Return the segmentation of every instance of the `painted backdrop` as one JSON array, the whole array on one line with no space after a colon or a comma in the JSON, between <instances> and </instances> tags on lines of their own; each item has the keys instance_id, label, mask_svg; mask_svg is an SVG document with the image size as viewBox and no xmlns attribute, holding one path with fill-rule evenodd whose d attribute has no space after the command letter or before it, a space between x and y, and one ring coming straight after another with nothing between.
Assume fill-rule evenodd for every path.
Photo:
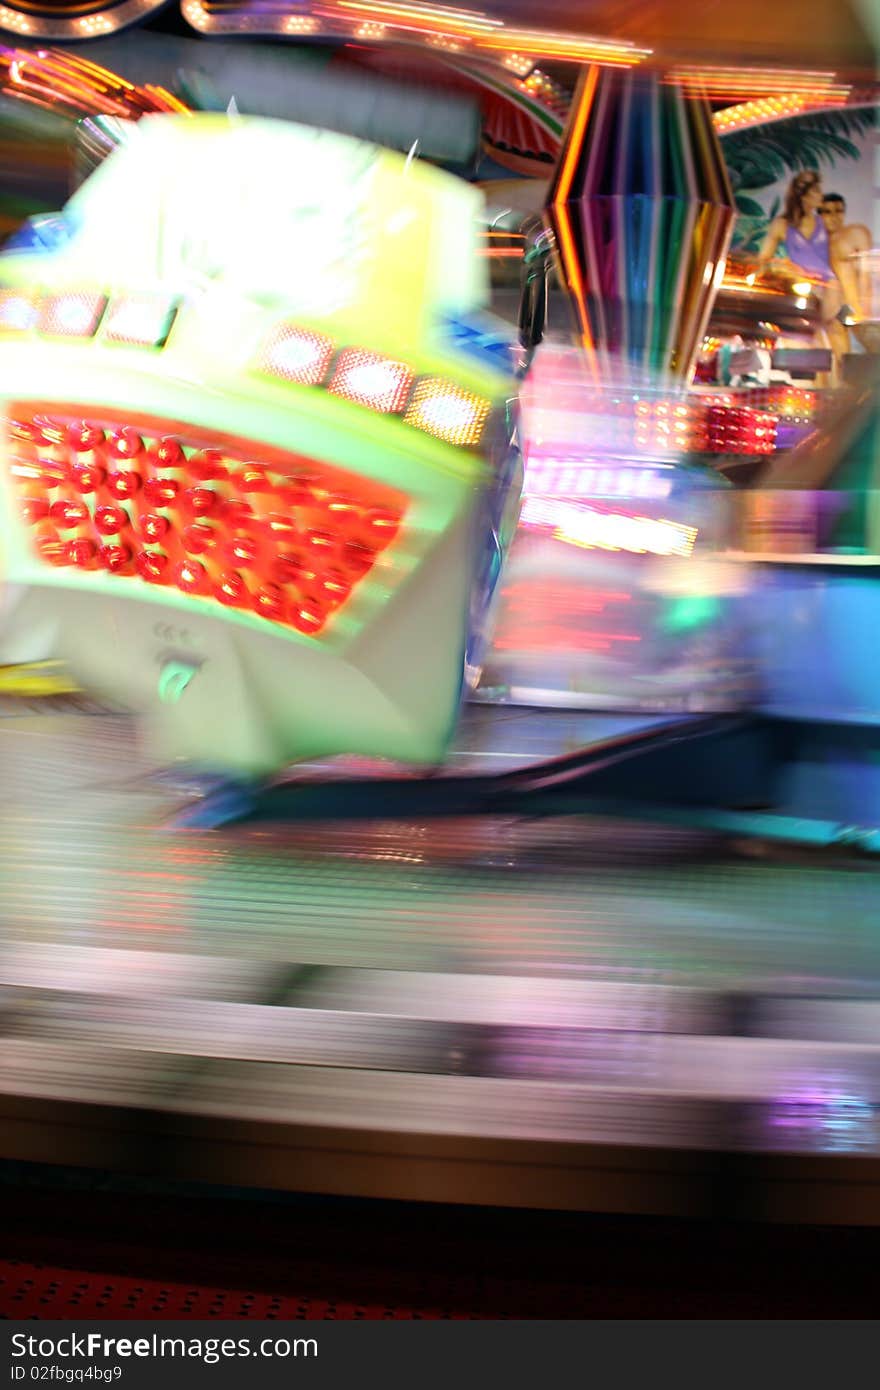
<instances>
[{"instance_id":1,"label":"painted backdrop","mask_svg":"<svg viewBox=\"0 0 880 1390\"><path fill-rule=\"evenodd\" d=\"M840 193L847 201L847 223L864 223L873 233L875 242L880 241L880 228L877 221L880 212L873 198L875 145L878 132L878 106L863 106L790 118L724 136L722 146L736 197L738 214L733 247L749 253L757 253L771 219L781 213L785 191L793 175L807 167L819 170L825 191Z\"/></svg>"}]
</instances>

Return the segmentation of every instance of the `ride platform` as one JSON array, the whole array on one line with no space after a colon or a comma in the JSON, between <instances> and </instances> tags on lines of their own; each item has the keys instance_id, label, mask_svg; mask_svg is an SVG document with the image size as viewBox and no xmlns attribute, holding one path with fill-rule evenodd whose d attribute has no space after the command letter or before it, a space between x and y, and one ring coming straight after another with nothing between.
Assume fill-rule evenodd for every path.
<instances>
[{"instance_id":1,"label":"ride platform","mask_svg":"<svg viewBox=\"0 0 880 1390\"><path fill-rule=\"evenodd\" d=\"M880 1221L880 882L874 862L840 849L822 853L737 842L718 832L584 816L484 815L392 820L250 821L213 830L176 827L175 816L200 790L183 775L156 770L143 755L129 717L94 711L75 698L0 701L0 898L2 902L0 1118L2 1157L96 1168L123 1174L313 1192L566 1209L753 1216L835 1222ZM661 719L476 707L468 711L452 763L460 771L522 767ZM302 778L327 777L327 768L302 769Z\"/></svg>"}]
</instances>

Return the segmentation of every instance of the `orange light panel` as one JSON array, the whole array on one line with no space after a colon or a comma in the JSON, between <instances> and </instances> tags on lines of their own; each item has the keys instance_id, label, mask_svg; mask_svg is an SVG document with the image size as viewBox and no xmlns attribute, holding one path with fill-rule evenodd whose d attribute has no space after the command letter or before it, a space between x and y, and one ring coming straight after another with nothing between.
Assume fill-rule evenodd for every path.
<instances>
[{"instance_id":1,"label":"orange light panel","mask_svg":"<svg viewBox=\"0 0 880 1390\"><path fill-rule=\"evenodd\" d=\"M406 364L386 358L382 355L359 349L345 349L338 357L329 387L330 391L339 396L383 413L399 413L405 408L415 375Z\"/></svg>"},{"instance_id":2,"label":"orange light panel","mask_svg":"<svg viewBox=\"0 0 880 1390\"><path fill-rule=\"evenodd\" d=\"M108 310L103 332L103 337L112 342L136 346L161 347L167 341L176 313L176 306L166 299L147 295L128 295L114 300Z\"/></svg>"},{"instance_id":3,"label":"orange light panel","mask_svg":"<svg viewBox=\"0 0 880 1390\"><path fill-rule=\"evenodd\" d=\"M27 292L9 288L0 290L0 331L7 333L12 332L26 332L35 326L39 315L38 303L35 297Z\"/></svg>"},{"instance_id":4,"label":"orange light panel","mask_svg":"<svg viewBox=\"0 0 880 1390\"><path fill-rule=\"evenodd\" d=\"M441 378L422 378L417 383L404 417L406 422L443 441L458 446L473 447L478 445L483 435L490 411L490 402L475 394L457 387Z\"/></svg>"},{"instance_id":5,"label":"orange light panel","mask_svg":"<svg viewBox=\"0 0 880 1390\"><path fill-rule=\"evenodd\" d=\"M324 335L291 325L282 325L274 330L264 346L258 365L263 372L297 384L318 385L324 380L335 349L332 340Z\"/></svg>"},{"instance_id":6,"label":"orange light panel","mask_svg":"<svg viewBox=\"0 0 880 1390\"><path fill-rule=\"evenodd\" d=\"M44 334L54 336L88 338L95 335L107 303L106 297L97 293L79 292L46 296L40 306L38 329Z\"/></svg>"},{"instance_id":7,"label":"orange light panel","mask_svg":"<svg viewBox=\"0 0 880 1390\"><path fill-rule=\"evenodd\" d=\"M235 607L309 635L320 634L334 612L344 607L402 528L408 497L397 490L328 465L229 437L167 433L168 422L111 419L101 412L85 420L72 408L65 415L39 413L31 407L12 407L7 456L21 520L28 528L34 553L47 565L113 573L120 581L174 588L211 606Z\"/></svg>"}]
</instances>

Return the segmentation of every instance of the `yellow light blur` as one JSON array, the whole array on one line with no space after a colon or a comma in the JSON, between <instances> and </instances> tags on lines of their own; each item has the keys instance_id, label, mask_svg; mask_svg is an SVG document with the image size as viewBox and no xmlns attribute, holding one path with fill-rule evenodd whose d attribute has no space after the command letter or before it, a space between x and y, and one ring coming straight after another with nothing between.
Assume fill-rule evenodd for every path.
<instances>
[{"instance_id":1,"label":"yellow light blur","mask_svg":"<svg viewBox=\"0 0 880 1390\"><path fill-rule=\"evenodd\" d=\"M371 19L387 22L395 27L414 29L427 32L473 36L495 28L503 28L502 21L493 19L485 15L430 5L395 3L391 0L368 0L337 0L337 9L367 14Z\"/></svg>"},{"instance_id":2,"label":"yellow light blur","mask_svg":"<svg viewBox=\"0 0 880 1390\"><path fill-rule=\"evenodd\" d=\"M811 92L792 92L781 95L768 96L738 103L714 113L713 124L720 135L812 110L838 106L846 102L851 89L842 85L827 86L823 85Z\"/></svg>"},{"instance_id":3,"label":"yellow light blur","mask_svg":"<svg viewBox=\"0 0 880 1390\"><path fill-rule=\"evenodd\" d=\"M652 53L652 49L639 47L629 42L563 33L547 33L538 30L520 29L505 29L496 33L475 35L476 47L495 50L515 48L517 52L540 56L574 60L589 63L593 62L616 66L636 66Z\"/></svg>"},{"instance_id":4,"label":"yellow light blur","mask_svg":"<svg viewBox=\"0 0 880 1390\"><path fill-rule=\"evenodd\" d=\"M421 379L417 384L404 416L406 422L443 441L461 447L474 447L481 441L492 404L478 395L459 387L439 377Z\"/></svg>"}]
</instances>

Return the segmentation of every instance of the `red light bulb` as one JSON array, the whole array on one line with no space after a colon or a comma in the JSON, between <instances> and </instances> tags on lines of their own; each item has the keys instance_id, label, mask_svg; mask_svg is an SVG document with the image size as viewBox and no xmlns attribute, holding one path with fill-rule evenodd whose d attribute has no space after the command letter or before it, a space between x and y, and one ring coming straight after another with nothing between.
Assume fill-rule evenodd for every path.
<instances>
[{"instance_id":1,"label":"red light bulb","mask_svg":"<svg viewBox=\"0 0 880 1390\"><path fill-rule=\"evenodd\" d=\"M314 577L314 572L306 563L302 556L292 553L281 553L275 557L269 568L270 577L277 585L298 584L311 581Z\"/></svg>"},{"instance_id":2,"label":"red light bulb","mask_svg":"<svg viewBox=\"0 0 880 1390\"><path fill-rule=\"evenodd\" d=\"M55 539L44 537L38 540L37 549L42 559L48 563L58 566L66 564L68 560L66 543Z\"/></svg>"},{"instance_id":3,"label":"red light bulb","mask_svg":"<svg viewBox=\"0 0 880 1390\"><path fill-rule=\"evenodd\" d=\"M61 529L71 529L82 524L87 520L89 515L88 510L84 505L64 500L58 500L49 507L49 515Z\"/></svg>"},{"instance_id":4,"label":"red light bulb","mask_svg":"<svg viewBox=\"0 0 880 1390\"><path fill-rule=\"evenodd\" d=\"M225 501L221 500L217 512L217 516L233 528L242 527L254 522L255 518L252 509L249 504L239 499L234 498Z\"/></svg>"},{"instance_id":5,"label":"red light bulb","mask_svg":"<svg viewBox=\"0 0 880 1390\"><path fill-rule=\"evenodd\" d=\"M200 554L212 547L216 541L216 530L207 523L197 521L185 528L183 532L182 538L185 549L191 553Z\"/></svg>"},{"instance_id":6,"label":"red light bulb","mask_svg":"<svg viewBox=\"0 0 880 1390\"><path fill-rule=\"evenodd\" d=\"M215 588L215 595L220 602L232 606L238 605L247 600L248 596L246 585L240 574L234 571L227 571L220 575L220 582Z\"/></svg>"},{"instance_id":7,"label":"red light bulb","mask_svg":"<svg viewBox=\"0 0 880 1390\"><path fill-rule=\"evenodd\" d=\"M10 434L13 439L39 444L44 441L42 429L36 422L23 422L12 420L9 422Z\"/></svg>"},{"instance_id":8,"label":"red light bulb","mask_svg":"<svg viewBox=\"0 0 880 1390\"><path fill-rule=\"evenodd\" d=\"M254 608L258 615L270 620L277 621L282 619L284 612L284 598L283 591L275 584L265 584L257 591L254 597Z\"/></svg>"},{"instance_id":9,"label":"red light bulb","mask_svg":"<svg viewBox=\"0 0 880 1390\"><path fill-rule=\"evenodd\" d=\"M196 560L187 560L182 562L176 567L174 576L177 587L185 592L194 593L204 592L208 576L204 566Z\"/></svg>"},{"instance_id":10,"label":"red light bulb","mask_svg":"<svg viewBox=\"0 0 880 1390\"><path fill-rule=\"evenodd\" d=\"M272 485L265 472L261 467L247 466L233 476L232 480L243 494L272 491Z\"/></svg>"},{"instance_id":11,"label":"red light bulb","mask_svg":"<svg viewBox=\"0 0 880 1390\"><path fill-rule=\"evenodd\" d=\"M155 507L167 507L173 504L179 492L180 486L176 479L164 478L151 478L144 485L144 498L148 505Z\"/></svg>"},{"instance_id":12,"label":"red light bulb","mask_svg":"<svg viewBox=\"0 0 880 1390\"><path fill-rule=\"evenodd\" d=\"M114 496L123 499L134 496L141 487L142 480L140 474L131 470L124 470L109 474L107 478L107 487Z\"/></svg>"},{"instance_id":13,"label":"red light bulb","mask_svg":"<svg viewBox=\"0 0 880 1390\"><path fill-rule=\"evenodd\" d=\"M46 487L51 488L69 480L70 470L66 464L49 460L40 462L40 479Z\"/></svg>"},{"instance_id":14,"label":"red light bulb","mask_svg":"<svg viewBox=\"0 0 880 1390\"><path fill-rule=\"evenodd\" d=\"M237 535L225 544L223 548L224 555L232 564L246 568L252 567L260 555L260 546L256 538L248 535Z\"/></svg>"},{"instance_id":15,"label":"red light bulb","mask_svg":"<svg viewBox=\"0 0 880 1390\"><path fill-rule=\"evenodd\" d=\"M264 525L269 533L270 539L275 543L283 543L301 539L301 535L295 520L286 513L276 512L269 512L263 519Z\"/></svg>"},{"instance_id":16,"label":"red light bulb","mask_svg":"<svg viewBox=\"0 0 880 1390\"><path fill-rule=\"evenodd\" d=\"M304 483L295 482L282 488L277 493L279 501L288 511L293 511L314 508L317 504L313 491Z\"/></svg>"},{"instance_id":17,"label":"red light bulb","mask_svg":"<svg viewBox=\"0 0 880 1390\"><path fill-rule=\"evenodd\" d=\"M75 539L68 543L67 552L68 562L80 568L89 568L94 563L99 549L91 539Z\"/></svg>"},{"instance_id":18,"label":"red light bulb","mask_svg":"<svg viewBox=\"0 0 880 1390\"><path fill-rule=\"evenodd\" d=\"M186 461L183 449L178 441L172 437L167 437L160 440L155 449L155 457L157 466L169 468L182 466Z\"/></svg>"},{"instance_id":19,"label":"red light bulb","mask_svg":"<svg viewBox=\"0 0 880 1390\"><path fill-rule=\"evenodd\" d=\"M167 579L168 557L161 552L140 551L136 557L136 563L139 574L148 582L161 583Z\"/></svg>"},{"instance_id":20,"label":"red light bulb","mask_svg":"<svg viewBox=\"0 0 880 1390\"><path fill-rule=\"evenodd\" d=\"M106 477L106 470L99 465L89 465L77 464L71 469L71 480L75 488L82 494L89 494L95 492L102 484Z\"/></svg>"},{"instance_id":21,"label":"red light bulb","mask_svg":"<svg viewBox=\"0 0 880 1390\"><path fill-rule=\"evenodd\" d=\"M193 454L189 459L187 465L189 473L196 479L200 481L207 481L223 479L227 476L227 469L224 462L224 456L221 451L214 449L206 449Z\"/></svg>"},{"instance_id":22,"label":"red light bulb","mask_svg":"<svg viewBox=\"0 0 880 1390\"><path fill-rule=\"evenodd\" d=\"M330 518L336 528L349 529L362 518L362 508L353 500L339 497L330 499L327 506Z\"/></svg>"},{"instance_id":23,"label":"red light bulb","mask_svg":"<svg viewBox=\"0 0 880 1390\"><path fill-rule=\"evenodd\" d=\"M307 531L305 537L305 542L312 552L321 557L325 557L333 551L337 544L337 538L330 532L315 529Z\"/></svg>"},{"instance_id":24,"label":"red light bulb","mask_svg":"<svg viewBox=\"0 0 880 1390\"><path fill-rule=\"evenodd\" d=\"M368 544L377 549L385 548L393 539L400 527L401 519L399 514L389 509L382 509L376 508L367 512L364 521L364 536Z\"/></svg>"},{"instance_id":25,"label":"red light bulb","mask_svg":"<svg viewBox=\"0 0 880 1390\"><path fill-rule=\"evenodd\" d=\"M128 516L123 509L113 506L98 507L95 513L94 519L97 530L104 535L115 535L122 531L128 522Z\"/></svg>"},{"instance_id":26,"label":"red light bulb","mask_svg":"<svg viewBox=\"0 0 880 1390\"><path fill-rule=\"evenodd\" d=\"M78 453L83 452L88 452L99 447L104 442L104 430L98 426L84 421L69 426L67 432L67 441L71 449Z\"/></svg>"},{"instance_id":27,"label":"red light bulb","mask_svg":"<svg viewBox=\"0 0 880 1390\"><path fill-rule=\"evenodd\" d=\"M47 500L43 498L25 497L20 500L20 510L22 518L26 523L32 524L44 519L49 513L50 508Z\"/></svg>"},{"instance_id":28,"label":"red light bulb","mask_svg":"<svg viewBox=\"0 0 880 1390\"><path fill-rule=\"evenodd\" d=\"M166 518L155 513L148 513L141 517L139 525L139 532L146 541L155 543L161 540L167 533L169 529L169 523Z\"/></svg>"},{"instance_id":29,"label":"red light bulb","mask_svg":"<svg viewBox=\"0 0 880 1390\"><path fill-rule=\"evenodd\" d=\"M136 430L126 426L113 432L109 437L108 444L110 451L119 458L127 459L135 457L142 452L144 447L142 438Z\"/></svg>"},{"instance_id":30,"label":"red light bulb","mask_svg":"<svg viewBox=\"0 0 880 1390\"><path fill-rule=\"evenodd\" d=\"M300 632L307 635L312 635L316 633L324 626L327 616L318 603L305 599L301 605L294 607L290 616L291 623Z\"/></svg>"},{"instance_id":31,"label":"red light bulb","mask_svg":"<svg viewBox=\"0 0 880 1390\"><path fill-rule=\"evenodd\" d=\"M34 425L39 428L39 434L35 441L44 443L51 446L62 444L66 441L66 429L60 421L47 416L35 416Z\"/></svg>"},{"instance_id":32,"label":"red light bulb","mask_svg":"<svg viewBox=\"0 0 880 1390\"><path fill-rule=\"evenodd\" d=\"M217 494L209 489L201 488L194 488L186 491L184 495L184 503L188 511L195 516L203 516L211 513L217 505Z\"/></svg>"},{"instance_id":33,"label":"red light bulb","mask_svg":"<svg viewBox=\"0 0 880 1390\"><path fill-rule=\"evenodd\" d=\"M131 550L125 545L107 545L100 548L98 559L103 567L113 572L118 572L131 562Z\"/></svg>"},{"instance_id":34,"label":"red light bulb","mask_svg":"<svg viewBox=\"0 0 880 1390\"><path fill-rule=\"evenodd\" d=\"M367 573L375 562L376 556L375 551L362 543L352 541L344 546L342 552L342 562L348 570L359 577Z\"/></svg>"},{"instance_id":35,"label":"red light bulb","mask_svg":"<svg viewBox=\"0 0 880 1390\"><path fill-rule=\"evenodd\" d=\"M331 570L323 578L321 582L321 590L325 600L335 607L345 602L351 591L351 580L339 570Z\"/></svg>"}]
</instances>

